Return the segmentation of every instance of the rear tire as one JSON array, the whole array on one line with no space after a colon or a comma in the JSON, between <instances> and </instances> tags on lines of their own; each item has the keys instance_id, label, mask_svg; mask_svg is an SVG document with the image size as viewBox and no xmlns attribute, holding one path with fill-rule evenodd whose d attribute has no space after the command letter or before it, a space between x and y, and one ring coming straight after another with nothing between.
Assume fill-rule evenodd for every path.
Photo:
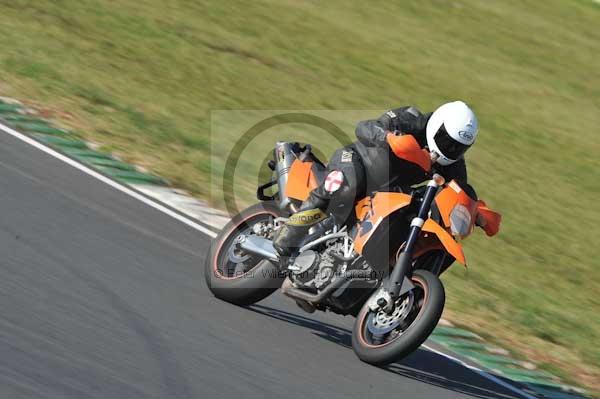
<instances>
[{"instance_id":1,"label":"rear tire","mask_svg":"<svg viewBox=\"0 0 600 399\"><path fill-rule=\"evenodd\" d=\"M258 222L271 218L285 216L276 204L269 202L265 202L250 206L231 219L211 243L205 262L205 280L211 292L218 298L237 305L244 306L255 303L267 297L281 286L284 277L277 265L268 260L261 260L248 270L243 273L226 274L223 269L223 257L228 255L222 251L228 251L237 236Z\"/></svg>"},{"instance_id":2,"label":"rear tire","mask_svg":"<svg viewBox=\"0 0 600 399\"><path fill-rule=\"evenodd\" d=\"M439 278L430 272L423 270L417 270L413 272L412 281L422 292L422 304L415 318L401 334L387 342L375 342L370 334L368 323L369 314L373 313L367 305L368 301L364 304L355 321L352 337L352 345L356 354L362 361L379 366L392 363L405 357L417 349L429 336L436 326L442 314L445 302L445 290Z\"/></svg>"}]
</instances>

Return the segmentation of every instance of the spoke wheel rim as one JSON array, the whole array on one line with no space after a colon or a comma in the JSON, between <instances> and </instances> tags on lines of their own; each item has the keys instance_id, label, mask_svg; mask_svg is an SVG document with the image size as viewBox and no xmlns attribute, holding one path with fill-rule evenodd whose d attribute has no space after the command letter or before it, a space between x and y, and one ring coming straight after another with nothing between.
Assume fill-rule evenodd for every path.
<instances>
[{"instance_id":1,"label":"spoke wheel rim","mask_svg":"<svg viewBox=\"0 0 600 399\"><path fill-rule=\"evenodd\" d=\"M273 215L266 213L255 215L245 220L234 228L234 234L230 234L220 247L216 257L216 264L215 271L221 278L230 279L234 279L239 278L250 272L260 263L261 258L248 254L237 248L235 244L241 235L248 235L253 233L253 227L257 224L263 222L268 222L272 223L274 219Z\"/></svg>"},{"instance_id":2,"label":"spoke wheel rim","mask_svg":"<svg viewBox=\"0 0 600 399\"><path fill-rule=\"evenodd\" d=\"M412 279L415 284L415 289L398 300L398 304L395 308L391 315L387 315L381 310L374 312L369 309L363 316L360 331L361 335L361 339L368 347L383 347L392 343L404 334L414 323L418 318L424 308L426 300L426 290L418 279ZM402 314L407 308L410 305L407 314Z\"/></svg>"}]
</instances>

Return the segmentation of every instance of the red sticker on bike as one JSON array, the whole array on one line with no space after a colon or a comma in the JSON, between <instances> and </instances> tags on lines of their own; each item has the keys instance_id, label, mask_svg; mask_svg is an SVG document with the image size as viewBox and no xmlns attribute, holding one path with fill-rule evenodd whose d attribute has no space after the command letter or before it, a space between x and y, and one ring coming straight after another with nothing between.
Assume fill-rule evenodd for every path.
<instances>
[{"instance_id":1,"label":"red sticker on bike","mask_svg":"<svg viewBox=\"0 0 600 399\"><path fill-rule=\"evenodd\" d=\"M341 186L343 182L344 176L343 178L343 173L340 171L333 171L328 174L328 175L325 180L325 182L324 187L327 192L332 193L338 190Z\"/></svg>"}]
</instances>

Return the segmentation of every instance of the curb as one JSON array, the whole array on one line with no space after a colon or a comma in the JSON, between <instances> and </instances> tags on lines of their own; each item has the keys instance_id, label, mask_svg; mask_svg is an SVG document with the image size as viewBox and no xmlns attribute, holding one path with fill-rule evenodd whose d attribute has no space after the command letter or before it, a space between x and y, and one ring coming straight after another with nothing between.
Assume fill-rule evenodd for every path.
<instances>
[{"instance_id":1,"label":"curb","mask_svg":"<svg viewBox=\"0 0 600 399\"><path fill-rule=\"evenodd\" d=\"M583 389L562 383L560 378L546 371L538 370L536 364L512 358L507 350L491 345L479 336L467 330L455 327L444 327L438 325L429 339L433 342L451 352L468 363L506 381L514 382L524 391L537 397L555 399L585 399L585 393Z\"/></svg>"},{"instance_id":2,"label":"curb","mask_svg":"<svg viewBox=\"0 0 600 399\"><path fill-rule=\"evenodd\" d=\"M23 106L14 100L8 104L4 98L0 103L0 119L7 125L41 142L70 156L87 165L92 166L104 174L123 183L148 183L161 186L167 186L168 182L161 177L139 171L136 167L122 162L110 154L94 150L74 132L54 127L49 121L36 116L36 112Z\"/></svg>"},{"instance_id":3,"label":"curb","mask_svg":"<svg viewBox=\"0 0 600 399\"><path fill-rule=\"evenodd\" d=\"M4 97L0 97L0 122L26 136L82 164L107 178L127 187L134 191L138 194L158 203L171 211L189 219L202 226L214 236L229 219L225 213L213 209L205 202L194 199L187 192L169 187L169 182L161 177L143 171L134 165L126 163L109 153L98 150L96 145L83 141L77 133L52 126L52 122L37 115L36 111L23 105L17 100Z\"/></svg>"}]
</instances>

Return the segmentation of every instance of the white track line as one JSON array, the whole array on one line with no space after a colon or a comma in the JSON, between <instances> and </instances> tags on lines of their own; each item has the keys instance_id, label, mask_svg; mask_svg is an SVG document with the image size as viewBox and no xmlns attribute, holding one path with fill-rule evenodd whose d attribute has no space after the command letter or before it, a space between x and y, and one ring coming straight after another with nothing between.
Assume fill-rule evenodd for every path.
<instances>
[{"instance_id":1,"label":"white track line","mask_svg":"<svg viewBox=\"0 0 600 399\"><path fill-rule=\"evenodd\" d=\"M144 196L124 185L101 174L79 162L62 154L47 146L5 125L0 123L0 130L56 158L102 182L146 204L199 231L213 238L216 236L216 233L186 217L169 209L160 203L152 200ZM425 345L422 346L428 350L440 355L469 369L486 378L527 399L539 399L482 370L468 364L459 359Z\"/></svg>"},{"instance_id":2,"label":"white track line","mask_svg":"<svg viewBox=\"0 0 600 399\"><path fill-rule=\"evenodd\" d=\"M62 154L47 146L1 123L0 124L0 130L40 150L87 174L92 177L154 208L191 227L213 238L216 236L216 233L196 222L166 207L160 203L150 199L126 186L101 174L79 162Z\"/></svg>"},{"instance_id":3,"label":"white track line","mask_svg":"<svg viewBox=\"0 0 600 399\"><path fill-rule=\"evenodd\" d=\"M538 398L518 388L495 376L483 370L468 364L465 362L455 357L435 349L427 345L423 344L422 347L432 352L442 356L476 373L485 378L490 380L499 385L525 398L530 399L538 399Z\"/></svg>"}]
</instances>

